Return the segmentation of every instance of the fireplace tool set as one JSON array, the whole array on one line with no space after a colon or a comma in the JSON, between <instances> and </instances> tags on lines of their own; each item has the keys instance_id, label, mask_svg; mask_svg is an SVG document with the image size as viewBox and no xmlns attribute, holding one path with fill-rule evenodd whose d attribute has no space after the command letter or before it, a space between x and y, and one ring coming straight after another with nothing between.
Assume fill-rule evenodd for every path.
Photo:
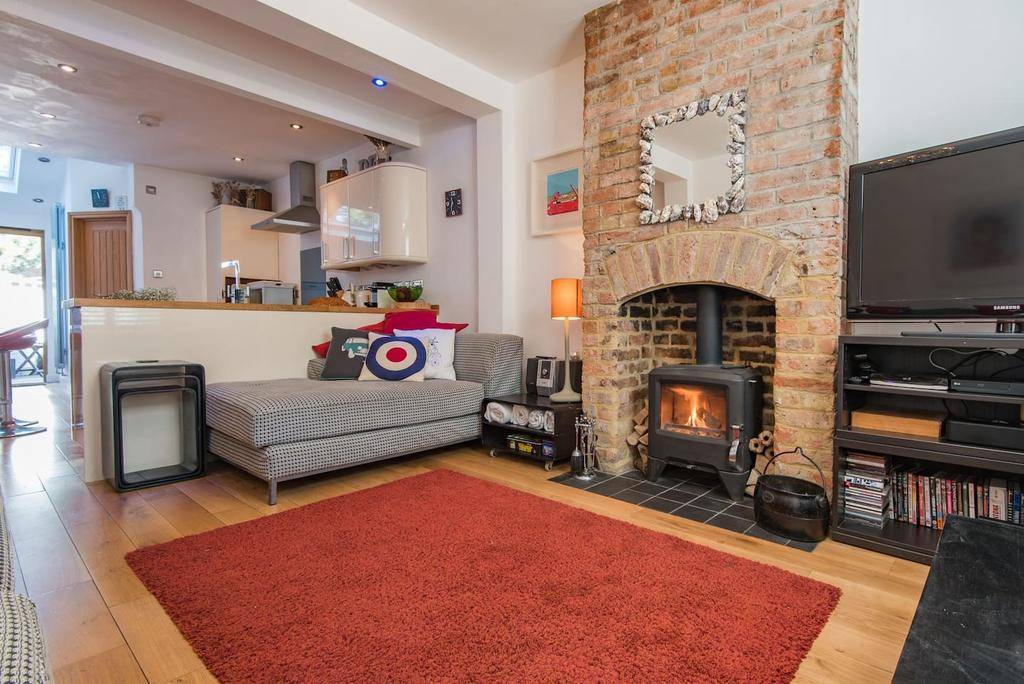
<instances>
[{"instance_id":1,"label":"fireplace tool set","mask_svg":"<svg viewBox=\"0 0 1024 684\"><path fill-rule=\"evenodd\" d=\"M593 417L580 413L575 420L576 438L576 445L570 457L570 469L573 476L579 479L587 481L595 478L597 462L596 457L596 445L597 437L594 430L596 422Z\"/></svg>"}]
</instances>

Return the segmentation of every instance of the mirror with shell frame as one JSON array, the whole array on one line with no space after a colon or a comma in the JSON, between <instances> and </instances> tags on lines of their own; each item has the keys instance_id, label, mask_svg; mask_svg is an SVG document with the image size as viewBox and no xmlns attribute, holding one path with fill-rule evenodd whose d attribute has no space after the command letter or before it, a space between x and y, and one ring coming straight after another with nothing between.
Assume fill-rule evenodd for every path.
<instances>
[{"instance_id":1,"label":"mirror with shell frame","mask_svg":"<svg viewBox=\"0 0 1024 684\"><path fill-rule=\"evenodd\" d=\"M745 172L745 130L747 106L745 90L712 95L672 110L647 117L641 123L640 146L640 189L636 202L641 209L640 224L647 224L683 220L713 224L722 214L742 212L745 202L744 176Z\"/></svg>"}]
</instances>

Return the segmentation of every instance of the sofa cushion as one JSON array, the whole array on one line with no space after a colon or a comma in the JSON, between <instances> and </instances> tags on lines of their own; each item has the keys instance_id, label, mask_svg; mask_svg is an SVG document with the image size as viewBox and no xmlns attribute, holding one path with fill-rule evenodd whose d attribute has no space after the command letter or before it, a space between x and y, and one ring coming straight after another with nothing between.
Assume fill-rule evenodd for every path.
<instances>
[{"instance_id":1,"label":"sofa cushion","mask_svg":"<svg viewBox=\"0 0 1024 684\"><path fill-rule=\"evenodd\" d=\"M28 598L6 591L0 591L0 677L1 682L16 682L20 684L41 684L52 681L41 629L34 604Z\"/></svg>"},{"instance_id":2,"label":"sofa cushion","mask_svg":"<svg viewBox=\"0 0 1024 684\"><path fill-rule=\"evenodd\" d=\"M430 380L418 383L347 380L324 382L306 379L280 379L280 380L215 383L207 386L207 423L213 428L243 443L256 447L331 437L396 426L423 423L479 413L484 395L483 384L470 381Z\"/></svg>"}]
</instances>

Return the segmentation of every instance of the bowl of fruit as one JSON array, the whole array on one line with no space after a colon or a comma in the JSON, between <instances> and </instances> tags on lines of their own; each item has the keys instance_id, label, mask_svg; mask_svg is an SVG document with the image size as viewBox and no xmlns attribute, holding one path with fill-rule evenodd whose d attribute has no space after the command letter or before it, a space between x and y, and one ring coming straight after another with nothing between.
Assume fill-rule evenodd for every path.
<instances>
[{"instance_id":1,"label":"bowl of fruit","mask_svg":"<svg viewBox=\"0 0 1024 684\"><path fill-rule=\"evenodd\" d=\"M388 293L392 300L396 302L412 302L416 301L421 297L423 290L422 284L400 283L387 288Z\"/></svg>"}]
</instances>

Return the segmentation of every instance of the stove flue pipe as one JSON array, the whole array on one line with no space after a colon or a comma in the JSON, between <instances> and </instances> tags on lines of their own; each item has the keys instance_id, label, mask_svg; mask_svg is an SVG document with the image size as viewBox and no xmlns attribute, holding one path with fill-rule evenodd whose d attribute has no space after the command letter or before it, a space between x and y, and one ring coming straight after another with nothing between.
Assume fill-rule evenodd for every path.
<instances>
[{"instance_id":1,"label":"stove flue pipe","mask_svg":"<svg viewBox=\"0 0 1024 684\"><path fill-rule=\"evenodd\" d=\"M721 290L715 285L697 285L697 363L701 365L722 366L722 329Z\"/></svg>"}]
</instances>

